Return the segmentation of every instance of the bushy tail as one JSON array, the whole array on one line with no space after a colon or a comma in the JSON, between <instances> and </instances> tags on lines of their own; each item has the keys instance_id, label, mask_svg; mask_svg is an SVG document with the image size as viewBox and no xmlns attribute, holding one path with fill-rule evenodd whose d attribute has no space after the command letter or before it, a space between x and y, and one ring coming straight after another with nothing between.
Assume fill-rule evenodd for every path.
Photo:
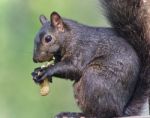
<instances>
[{"instance_id":1,"label":"bushy tail","mask_svg":"<svg viewBox=\"0 0 150 118\"><path fill-rule=\"evenodd\" d=\"M150 95L150 47L150 15L149 11L150 5L150 0L99 0L104 8L106 17L108 18L108 20L112 26L116 31L117 34L122 37L126 39L133 47L136 51L141 60L141 71L139 76L140 76L135 92L132 98L125 111L127 115L138 115L141 106L146 99L148 95Z\"/></svg>"}]
</instances>

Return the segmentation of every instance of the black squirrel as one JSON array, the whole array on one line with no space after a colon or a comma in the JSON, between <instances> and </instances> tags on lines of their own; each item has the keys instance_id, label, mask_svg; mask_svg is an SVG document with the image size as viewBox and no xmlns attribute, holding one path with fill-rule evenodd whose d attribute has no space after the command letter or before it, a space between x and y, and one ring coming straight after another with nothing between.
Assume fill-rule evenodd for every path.
<instances>
[{"instance_id":1,"label":"black squirrel","mask_svg":"<svg viewBox=\"0 0 150 118\"><path fill-rule=\"evenodd\" d=\"M66 79L74 80L74 93L76 101L86 117L93 118L110 118L118 116L119 117L121 116L140 115L144 104L148 99L150 87L149 80L150 82L150 63L149 65L150 60L149 51L150 51L149 18L148 8L147 6L150 2L145 0L99 0L104 8L107 17L113 28L103 28L86 26L71 20L63 18L57 13L53 12L50 17L50 22L44 15L40 16L40 20L42 24L42 27L36 36L34 44L34 54L33 58L34 62L43 62L52 60L53 57L55 57L55 64L50 66L45 70L43 71L43 75L39 77L34 75L34 71L33 74L34 80L38 83L42 82L47 76L51 82L51 77L55 76ZM74 114L76 117L83 116L83 114Z\"/></svg>"}]
</instances>

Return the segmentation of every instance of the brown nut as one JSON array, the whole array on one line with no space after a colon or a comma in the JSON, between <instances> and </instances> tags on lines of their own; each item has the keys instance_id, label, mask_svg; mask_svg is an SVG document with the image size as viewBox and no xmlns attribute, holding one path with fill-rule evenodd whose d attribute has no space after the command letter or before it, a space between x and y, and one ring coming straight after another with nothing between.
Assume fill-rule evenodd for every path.
<instances>
[{"instance_id":1,"label":"brown nut","mask_svg":"<svg viewBox=\"0 0 150 118\"><path fill-rule=\"evenodd\" d=\"M47 96L49 93L49 82L47 78L40 84L40 92L41 96Z\"/></svg>"},{"instance_id":2,"label":"brown nut","mask_svg":"<svg viewBox=\"0 0 150 118\"><path fill-rule=\"evenodd\" d=\"M49 82L47 78L45 79L44 79L42 83L38 85L40 85L40 92L41 96L45 96L48 95L49 91ZM39 70L38 75L39 76L42 74Z\"/></svg>"}]
</instances>

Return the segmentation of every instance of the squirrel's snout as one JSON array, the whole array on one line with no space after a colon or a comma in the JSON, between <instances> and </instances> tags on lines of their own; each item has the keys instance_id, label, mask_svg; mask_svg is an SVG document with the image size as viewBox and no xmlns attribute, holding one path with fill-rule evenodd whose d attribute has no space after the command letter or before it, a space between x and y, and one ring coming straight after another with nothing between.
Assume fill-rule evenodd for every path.
<instances>
[{"instance_id":1,"label":"squirrel's snout","mask_svg":"<svg viewBox=\"0 0 150 118\"><path fill-rule=\"evenodd\" d=\"M33 58L33 62L36 63L38 62L37 59Z\"/></svg>"}]
</instances>

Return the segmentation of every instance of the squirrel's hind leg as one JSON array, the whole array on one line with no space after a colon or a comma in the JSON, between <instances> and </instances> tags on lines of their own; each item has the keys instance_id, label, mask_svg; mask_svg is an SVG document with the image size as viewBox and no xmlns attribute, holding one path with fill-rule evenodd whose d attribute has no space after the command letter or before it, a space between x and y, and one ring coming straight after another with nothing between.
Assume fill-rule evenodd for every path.
<instances>
[{"instance_id":1,"label":"squirrel's hind leg","mask_svg":"<svg viewBox=\"0 0 150 118\"><path fill-rule=\"evenodd\" d=\"M110 118L118 116L118 117L123 116L123 110L129 98L128 96L130 96L130 90L125 88L128 88L132 86L127 87L125 86L132 83L130 78L126 78L128 77L128 74L122 72L124 71L118 68L120 67L115 66L115 67L108 64L102 63L101 65L96 64L88 67L84 72L80 80L74 84L74 88L75 98L78 105L85 114L92 114L98 117L99 118ZM133 77L131 73L129 77Z\"/></svg>"}]
</instances>

